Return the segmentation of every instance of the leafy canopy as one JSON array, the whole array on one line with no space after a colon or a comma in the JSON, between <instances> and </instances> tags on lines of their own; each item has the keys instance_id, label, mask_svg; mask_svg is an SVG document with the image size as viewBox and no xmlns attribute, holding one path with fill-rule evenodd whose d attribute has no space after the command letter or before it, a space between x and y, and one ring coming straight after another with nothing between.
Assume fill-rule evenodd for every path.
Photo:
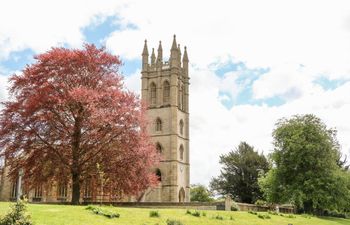
<instances>
[{"instance_id":1,"label":"leafy canopy","mask_svg":"<svg viewBox=\"0 0 350 225\"><path fill-rule=\"evenodd\" d=\"M276 203L293 203L301 210L308 212L319 212L325 209L333 210L334 209L341 210L348 206L350 194L348 174L339 164L341 155L339 149L340 147L336 138L336 130L327 128L326 126L320 119L313 115L308 114L306 115L296 115L289 119L284 118L278 121L273 132L274 146L274 151L272 154L273 167L266 176L261 178L259 182L263 190L268 201Z\"/></svg>"},{"instance_id":2,"label":"leafy canopy","mask_svg":"<svg viewBox=\"0 0 350 225\"><path fill-rule=\"evenodd\" d=\"M211 196L212 196L212 194L204 185L200 184L194 184L196 185L191 185L190 194L191 203L192 202L210 202L214 200Z\"/></svg>"},{"instance_id":3,"label":"leafy canopy","mask_svg":"<svg viewBox=\"0 0 350 225\"><path fill-rule=\"evenodd\" d=\"M124 89L122 79L119 73L120 59L107 52L103 48L99 49L92 45L87 44L81 49L54 48L47 52L35 57L36 62L26 67L21 74L14 74L10 80L12 84L10 88L11 100L5 103L0 115L0 156L5 156L6 162L10 168L10 177L15 178L19 169L23 168L25 172L24 180L27 186L31 187L55 181L60 182L70 182L72 186L72 203L79 203L80 193L80 187L84 181L88 180L95 192L99 181L96 169L97 164L101 165L107 181L104 190L111 195L120 197L122 193L126 195L136 195L157 181L150 169L158 160L158 156L145 130L146 122L144 116L144 110L138 97Z\"/></svg>"}]
</instances>

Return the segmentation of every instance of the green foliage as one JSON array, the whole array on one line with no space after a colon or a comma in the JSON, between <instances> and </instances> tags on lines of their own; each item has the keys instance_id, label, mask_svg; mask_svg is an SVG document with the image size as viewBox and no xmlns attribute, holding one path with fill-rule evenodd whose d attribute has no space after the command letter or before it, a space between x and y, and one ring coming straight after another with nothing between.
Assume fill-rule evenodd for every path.
<instances>
[{"instance_id":1,"label":"green foliage","mask_svg":"<svg viewBox=\"0 0 350 225\"><path fill-rule=\"evenodd\" d=\"M271 219L271 217L267 214L257 214L258 218L263 219Z\"/></svg>"},{"instance_id":2,"label":"green foliage","mask_svg":"<svg viewBox=\"0 0 350 225\"><path fill-rule=\"evenodd\" d=\"M166 223L168 224L166 225L184 225L182 222L177 220L173 220L167 219Z\"/></svg>"},{"instance_id":3,"label":"green foliage","mask_svg":"<svg viewBox=\"0 0 350 225\"><path fill-rule=\"evenodd\" d=\"M348 213L343 212L339 212L335 210L336 211L328 211L328 210L324 212L324 216L327 216L341 218L350 218L350 214Z\"/></svg>"},{"instance_id":4,"label":"green foliage","mask_svg":"<svg viewBox=\"0 0 350 225\"><path fill-rule=\"evenodd\" d=\"M158 211L150 211L149 216L152 217L160 217L160 215Z\"/></svg>"},{"instance_id":5,"label":"green foliage","mask_svg":"<svg viewBox=\"0 0 350 225\"><path fill-rule=\"evenodd\" d=\"M259 214L255 211L253 211L249 210L248 213L250 214L257 215Z\"/></svg>"},{"instance_id":6,"label":"green foliage","mask_svg":"<svg viewBox=\"0 0 350 225\"><path fill-rule=\"evenodd\" d=\"M237 204L233 203L231 206L231 211L239 211L239 208Z\"/></svg>"},{"instance_id":7,"label":"green foliage","mask_svg":"<svg viewBox=\"0 0 350 225\"><path fill-rule=\"evenodd\" d=\"M275 211L268 211L269 214L274 215L280 215Z\"/></svg>"},{"instance_id":8,"label":"green foliage","mask_svg":"<svg viewBox=\"0 0 350 225\"><path fill-rule=\"evenodd\" d=\"M213 178L210 184L210 189L216 191L222 195L229 195L241 202L253 203L257 200L262 198L262 194L259 187L258 183L258 179L259 173L266 173L269 169L269 164L267 160L263 154L259 154L253 147L249 145L245 142L241 142L237 148L227 154L220 156L220 164L222 165L221 174L217 178Z\"/></svg>"},{"instance_id":9,"label":"green foliage","mask_svg":"<svg viewBox=\"0 0 350 225\"><path fill-rule=\"evenodd\" d=\"M187 209L186 214L191 215L196 217L200 217L201 215L202 214L198 211L190 212L192 211L188 210Z\"/></svg>"},{"instance_id":10,"label":"green foliage","mask_svg":"<svg viewBox=\"0 0 350 225\"><path fill-rule=\"evenodd\" d=\"M25 200L20 200L11 206L11 211L2 218L0 220L0 225L32 225L31 219L29 215L26 214L27 207L26 206Z\"/></svg>"},{"instance_id":11,"label":"green foliage","mask_svg":"<svg viewBox=\"0 0 350 225\"><path fill-rule=\"evenodd\" d=\"M304 218L311 219L312 216L308 214L302 214L300 215Z\"/></svg>"},{"instance_id":12,"label":"green foliage","mask_svg":"<svg viewBox=\"0 0 350 225\"><path fill-rule=\"evenodd\" d=\"M195 211L191 214L193 215L191 216L200 217L200 215L201 215L199 211Z\"/></svg>"},{"instance_id":13,"label":"green foliage","mask_svg":"<svg viewBox=\"0 0 350 225\"><path fill-rule=\"evenodd\" d=\"M84 209L89 210L90 210L94 213L98 215L101 215L107 218L111 218L109 219L115 218L119 218L120 216L120 214L108 211L99 207L97 207L89 205Z\"/></svg>"},{"instance_id":14,"label":"green foliage","mask_svg":"<svg viewBox=\"0 0 350 225\"><path fill-rule=\"evenodd\" d=\"M210 196L212 196L212 194L204 185L198 184L194 184L196 185L191 185L190 196L191 202L212 202L214 199Z\"/></svg>"},{"instance_id":15,"label":"green foliage","mask_svg":"<svg viewBox=\"0 0 350 225\"><path fill-rule=\"evenodd\" d=\"M216 215L214 218L214 219L219 220L224 220L223 216L219 215Z\"/></svg>"},{"instance_id":16,"label":"green foliage","mask_svg":"<svg viewBox=\"0 0 350 225\"><path fill-rule=\"evenodd\" d=\"M268 203L264 200L258 199L254 204L258 206L266 206L267 204Z\"/></svg>"},{"instance_id":17,"label":"green foliage","mask_svg":"<svg viewBox=\"0 0 350 225\"><path fill-rule=\"evenodd\" d=\"M274 151L271 156L274 167L264 176L259 179L259 184L264 193L267 200L273 203L292 203L297 206L298 210L317 214L322 214L325 209L332 209L343 210L350 206L350 183L349 174L341 166L345 163L339 163L341 155L339 149L340 148L336 138L336 130L327 128L325 124L318 118L313 115L305 115L301 116L297 115L288 120L284 118L278 121L273 132L274 146Z\"/></svg>"}]
</instances>

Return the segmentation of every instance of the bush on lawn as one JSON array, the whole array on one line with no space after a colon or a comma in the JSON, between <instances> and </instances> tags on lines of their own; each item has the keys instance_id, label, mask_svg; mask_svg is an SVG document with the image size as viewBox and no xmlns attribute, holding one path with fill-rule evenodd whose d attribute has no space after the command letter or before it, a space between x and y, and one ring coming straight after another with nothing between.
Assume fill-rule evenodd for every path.
<instances>
[{"instance_id":1,"label":"bush on lawn","mask_svg":"<svg viewBox=\"0 0 350 225\"><path fill-rule=\"evenodd\" d=\"M167 219L166 223L168 224L166 225L184 225L182 222L177 220L173 220Z\"/></svg>"},{"instance_id":2,"label":"bush on lawn","mask_svg":"<svg viewBox=\"0 0 350 225\"><path fill-rule=\"evenodd\" d=\"M152 217L160 217L160 215L158 211L150 211L149 216Z\"/></svg>"},{"instance_id":3,"label":"bush on lawn","mask_svg":"<svg viewBox=\"0 0 350 225\"><path fill-rule=\"evenodd\" d=\"M108 211L103 209L99 207L92 206L88 206L84 209L89 210L90 210L94 213L98 215L100 215L104 216L108 218L119 218L120 216L120 214Z\"/></svg>"},{"instance_id":4,"label":"bush on lawn","mask_svg":"<svg viewBox=\"0 0 350 225\"><path fill-rule=\"evenodd\" d=\"M18 202L11 206L11 211L2 218L0 220L0 225L32 225L31 219L29 215L26 212L26 200L19 200Z\"/></svg>"}]
</instances>

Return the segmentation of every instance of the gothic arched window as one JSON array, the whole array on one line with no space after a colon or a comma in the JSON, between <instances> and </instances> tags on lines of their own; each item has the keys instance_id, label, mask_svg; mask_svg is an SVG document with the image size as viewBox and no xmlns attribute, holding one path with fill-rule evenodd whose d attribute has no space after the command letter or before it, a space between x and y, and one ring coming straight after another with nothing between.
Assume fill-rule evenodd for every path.
<instances>
[{"instance_id":1,"label":"gothic arched window","mask_svg":"<svg viewBox=\"0 0 350 225\"><path fill-rule=\"evenodd\" d=\"M83 185L83 197L84 201L91 200L92 198L92 183L90 179L86 179Z\"/></svg>"},{"instance_id":2,"label":"gothic arched window","mask_svg":"<svg viewBox=\"0 0 350 225\"><path fill-rule=\"evenodd\" d=\"M155 126L156 129L154 130L158 131L162 131L162 122L160 118L157 118L156 121L156 128Z\"/></svg>"},{"instance_id":3,"label":"gothic arched window","mask_svg":"<svg viewBox=\"0 0 350 225\"><path fill-rule=\"evenodd\" d=\"M60 200L66 200L67 196L67 186L68 186L66 182L60 182L57 187L57 199Z\"/></svg>"},{"instance_id":4,"label":"gothic arched window","mask_svg":"<svg viewBox=\"0 0 350 225\"><path fill-rule=\"evenodd\" d=\"M183 85L181 88L181 99L182 97L181 101L182 105L181 103L182 106L181 109L184 110L185 110L185 90Z\"/></svg>"},{"instance_id":5,"label":"gothic arched window","mask_svg":"<svg viewBox=\"0 0 350 225\"><path fill-rule=\"evenodd\" d=\"M42 193L43 193L42 189L42 185L38 185L34 188L34 192L33 201L41 201L42 197Z\"/></svg>"},{"instance_id":6,"label":"gothic arched window","mask_svg":"<svg viewBox=\"0 0 350 225\"><path fill-rule=\"evenodd\" d=\"M181 119L179 124L180 134L183 135L183 131L184 125L183 120Z\"/></svg>"},{"instance_id":7,"label":"gothic arched window","mask_svg":"<svg viewBox=\"0 0 350 225\"><path fill-rule=\"evenodd\" d=\"M153 81L150 86L150 104L156 104L157 100L157 90L156 85Z\"/></svg>"},{"instance_id":8,"label":"gothic arched window","mask_svg":"<svg viewBox=\"0 0 350 225\"><path fill-rule=\"evenodd\" d=\"M158 153L162 153L163 150L161 144L158 142L156 145L156 149Z\"/></svg>"},{"instance_id":9,"label":"gothic arched window","mask_svg":"<svg viewBox=\"0 0 350 225\"><path fill-rule=\"evenodd\" d=\"M182 144L181 144L179 149L180 159L181 160L185 159L184 158L184 148Z\"/></svg>"},{"instance_id":10,"label":"gothic arched window","mask_svg":"<svg viewBox=\"0 0 350 225\"><path fill-rule=\"evenodd\" d=\"M163 102L165 103L169 103L170 97L170 85L168 81L165 81L163 85Z\"/></svg>"},{"instance_id":11,"label":"gothic arched window","mask_svg":"<svg viewBox=\"0 0 350 225\"><path fill-rule=\"evenodd\" d=\"M178 108L181 109L182 108L182 104L181 100L182 98L181 97L181 93L180 84L178 84L178 89L177 87L178 91L178 97L177 95L178 101Z\"/></svg>"}]
</instances>

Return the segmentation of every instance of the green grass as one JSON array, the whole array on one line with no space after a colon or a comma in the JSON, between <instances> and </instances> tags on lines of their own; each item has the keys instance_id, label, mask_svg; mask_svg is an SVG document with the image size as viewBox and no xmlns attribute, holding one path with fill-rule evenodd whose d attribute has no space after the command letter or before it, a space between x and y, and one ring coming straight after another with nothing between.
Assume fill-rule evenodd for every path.
<instances>
[{"instance_id":1,"label":"green grass","mask_svg":"<svg viewBox=\"0 0 350 225\"><path fill-rule=\"evenodd\" d=\"M186 209L156 209L161 217L150 217L150 211L154 211L154 209L126 208L104 206L103 209L112 212L120 213L120 218L109 219L99 215L94 214L91 210L85 210L86 206L73 206L55 205L33 204L29 204L28 208L32 218L36 225L108 225L115 224L122 225L166 225L166 219L172 219L179 220L185 225L271 225L286 225L290 224L297 225L350 225L350 219L330 218L318 218L316 217L306 218L296 214L296 218L289 218L276 215L269 215L272 219L262 219L255 215L244 212L206 211L199 211L202 216L205 212L205 216L196 217L186 213ZM0 202L0 215L4 215L9 209L10 203ZM267 215L267 213L258 213L260 214ZM216 219L221 217L224 219Z\"/></svg>"}]
</instances>

